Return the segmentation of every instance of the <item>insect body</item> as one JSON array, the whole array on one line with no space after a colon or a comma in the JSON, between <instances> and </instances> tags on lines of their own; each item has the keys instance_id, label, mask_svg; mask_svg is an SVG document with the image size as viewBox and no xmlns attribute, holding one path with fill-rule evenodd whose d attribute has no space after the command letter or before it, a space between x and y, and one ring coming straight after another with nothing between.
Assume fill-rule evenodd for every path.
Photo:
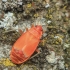
<instances>
[{"instance_id":1,"label":"insect body","mask_svg":"<svg viewBox=\"0 0 70 70\"><path fill-rule=\"evenodd\" d=\"M35 26L34 26L30 29L21 35L19 39L15 42L12 48L10 55L10 59L11 59L13 63L17 64L21 64L22 63L29 59L36 49L40 41L40 39L42 35L43 31L42 30L42 26L41 25L37 25Z\"/></svg>"}]
</instances>

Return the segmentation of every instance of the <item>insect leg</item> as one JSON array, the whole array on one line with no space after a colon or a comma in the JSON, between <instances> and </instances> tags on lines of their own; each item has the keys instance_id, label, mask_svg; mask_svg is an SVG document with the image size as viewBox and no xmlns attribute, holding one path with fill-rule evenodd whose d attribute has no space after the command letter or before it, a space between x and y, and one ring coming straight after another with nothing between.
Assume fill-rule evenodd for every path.
<instances>
[{"instance_id":1,"label":"insect leg","mask_svg":"<svg viewBox=\"0 0 70 70\"><path fill-rule=\"evenodd\" d=\"M41 53L40 50L37 49L36 52L38 52L29 59L31 59L35 57Z\"/></svg>"}]
</instances>

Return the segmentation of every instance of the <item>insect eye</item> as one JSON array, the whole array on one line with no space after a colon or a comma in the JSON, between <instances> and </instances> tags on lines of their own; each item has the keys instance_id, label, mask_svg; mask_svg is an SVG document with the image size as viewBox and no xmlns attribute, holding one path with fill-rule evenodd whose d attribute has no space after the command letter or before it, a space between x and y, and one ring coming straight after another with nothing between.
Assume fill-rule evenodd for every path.
<instances>
[{"instance_id":1,"label":"insect eye","mask_svg":"<svg viewBox=\"0 0 70 70\"><path fill-rule=\"evenodd\" d=\"M37 27L37 26L38 25L34 26Z\"/></svg>"},{"instance_id":2,"label":"insect eye","mask_svg":"<svg viewBox=\"0 0 70 70\"><path fill-rule=\"evenodd\" d=\"M40 30L43 31L43 29Z\"/></svg>"}]
</instances>

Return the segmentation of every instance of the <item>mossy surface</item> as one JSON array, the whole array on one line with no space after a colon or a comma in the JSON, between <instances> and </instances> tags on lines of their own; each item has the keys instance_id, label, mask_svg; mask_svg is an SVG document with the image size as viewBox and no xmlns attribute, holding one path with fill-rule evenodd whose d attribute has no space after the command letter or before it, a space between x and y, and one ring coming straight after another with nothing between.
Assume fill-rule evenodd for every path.
<instances>
[{"instance_id":1,"label":"mossy surface","mask_svg":"<svg viewBox=\"0 0 70 70\"><path fill-rule=\"evenodd\" d=\"M0 9L2 5L2 7L0 14L0 50L1 51L0 54L1 57L2 56L2 58L0 57L0 70L1 69L3 70L7 68L7 70L44 70L42 69L47 70L45 69L50 70L51 67L54 70L60 70L58 63L56 64L52 64L48 63L48 62L45 57L50 54L50 51L54 51L57 57L57 55L59 56L63 56L64 62L65 62L64 64L65 70L70 70L70 5L69 7L70 1L68 0L50 0L49 3L50 6L46 8L45 6L48 4L45 2L49 0L27 0L21 1L24 3L21 5L17 5L12 1L11 3L11 0L8 0L6 4L6 2L2 2L2 0L0 3L3 3L1 4L0 5ZM39 43L38 49L40 49L41 53L35 57L31 59L30 59L24 63L19 65L14 64L10 61L9 56L10 55L9 52L10 52L12 47L15 42L21 35L21 30L24 31L25 31L26 28L31 28L30 26L33 24L37 23L37 25L40 21L41 23L41 24L45 29L45 31L43 31L47 34L44 36L42 36L42 42ZM8 28L10 29L3 27L1 27L1 23L4 21L5 23L4 19L5 19L4 15L8 13L9 12L13 13L16 18L17 19L13 22L11 27ZM18 25L18 30L13 28L17 27ZM11 45L9 46L7 48L7 45ZM4 54L4 56L1 55L1 54ZM35 54L34 52L33 56ZM37 19L40 18L39 20ZM38 20L37 22L35 21ZM8 7L7 5L8 3ZM58 60L60 60L59 58ZM15 1L16 3L16 0ZM20 0L19 1L20 3Z\"/></svg>"}]
</instances>

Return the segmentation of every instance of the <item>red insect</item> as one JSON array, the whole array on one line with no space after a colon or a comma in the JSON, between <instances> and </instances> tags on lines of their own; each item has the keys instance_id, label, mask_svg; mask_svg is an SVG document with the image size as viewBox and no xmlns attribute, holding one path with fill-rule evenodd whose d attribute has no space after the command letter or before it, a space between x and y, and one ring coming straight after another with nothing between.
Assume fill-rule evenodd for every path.
<instances>
[{"instance_id":1,"label":"red insect","mask_svg":"<svg viewBox=\"0 0 70 70\"><path fill-rule=\"evenodd\" d=\"M37 25L35 26L34 26L30 29L21 35L19 39L15 42L12 48L10 55L10 59L11 59L13 63L18 64L20 64L28 60L34 52L36 49L40 41L40 39L43 33L43 30L41 25Z\"/></svg>"}]
</instances>

